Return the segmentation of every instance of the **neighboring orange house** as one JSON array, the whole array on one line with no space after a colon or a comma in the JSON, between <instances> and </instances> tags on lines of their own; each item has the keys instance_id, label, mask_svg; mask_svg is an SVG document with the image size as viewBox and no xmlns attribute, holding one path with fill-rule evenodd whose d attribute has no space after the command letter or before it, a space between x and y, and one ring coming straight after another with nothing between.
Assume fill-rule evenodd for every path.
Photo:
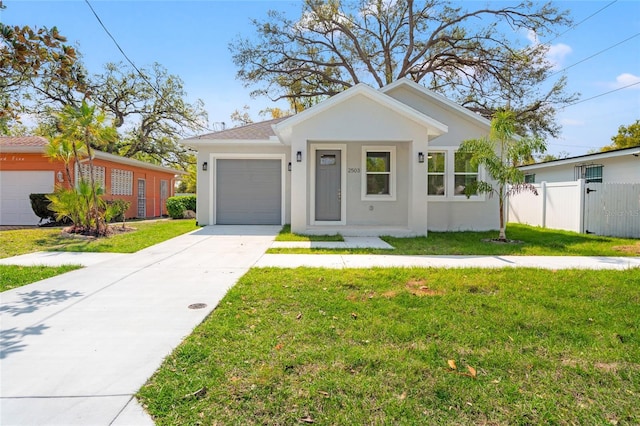
<instances>
[{"instance_id":1,"label":"neighboring orange house","mask_svg":"<svg viewBox=\"0 0 640 426\"><path fill-rule=\"evenodd\" d=\"M57 160L53 161L43 155L48 142L46 138L34 136L25 137L0 137L0 225L36 225L41 220L32 211L29 198L30 193L52 193L56 185L68 187L69 183L63 162ZM131 206L126 213L126 218L140 218L159 217L167 214L166 199L173 196L176 177L185 173L180 171L98 151L93 151L94 178L105 187L105 199L122 199L130 202ZM88 166L85 160L80 162L79 167L70 167L76 175L82 173L88 178Z\"/></svg>"}]
</instances>

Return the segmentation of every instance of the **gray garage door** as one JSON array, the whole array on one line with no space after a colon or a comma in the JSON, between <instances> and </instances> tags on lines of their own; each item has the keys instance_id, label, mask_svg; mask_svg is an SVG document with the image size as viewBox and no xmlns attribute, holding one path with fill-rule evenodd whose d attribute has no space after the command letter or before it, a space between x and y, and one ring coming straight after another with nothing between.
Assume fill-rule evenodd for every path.
<instances>
[{"instance_id":1,"label":"gray garage door","mask_svg":"<svg viewBox=\"0 0 640 426\"><path fill-rule=\"evenodd\" d=\"M217 161L216 174L216 224L281 224L281 160L227 159L221 159Z\"/></svg>"}]
</instances>

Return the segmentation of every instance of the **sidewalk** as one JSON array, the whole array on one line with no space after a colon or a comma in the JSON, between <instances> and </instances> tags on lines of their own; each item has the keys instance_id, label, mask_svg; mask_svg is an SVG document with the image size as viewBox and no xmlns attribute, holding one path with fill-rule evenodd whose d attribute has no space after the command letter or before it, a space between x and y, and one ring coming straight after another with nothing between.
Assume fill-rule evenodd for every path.
<instances>
[{"instance_id":1,"label":"sidewalk","mask_svg":"<svg viewBox=\"0 0 640 426\"><path fill-rule=\"evenodd\" d=\"M54 253L34 254L28 261L38 263L67 261L87 267L22 287L0 293L0 341L2 349L0 353L0 425L152 425L153 421L138 404L134 395L157 369L163 360L216 306L224 295L270 246L280 227L230 227L207 227L134 253L107 258L93 254L65 256ZM16 258L4 261L14 264Z\"/></svg>"},{"instance_id":2,"label":"sidewalk","mask_svg":"<svg viewBox=\"0 0 640 426\"><path fill-rule=\"evenodd\" d=\"M462 268L467 267L482 268L523 267L550 269L592 269L597 270L604 269L623 270L633 268L640 268L640 257L595 257L573 256L418 256L327 254L264 254L253 267L275 267L282 268L313 267L336 268L407 267L427 268L431 267L448 268Z\"/></svg>"}]
</instances>

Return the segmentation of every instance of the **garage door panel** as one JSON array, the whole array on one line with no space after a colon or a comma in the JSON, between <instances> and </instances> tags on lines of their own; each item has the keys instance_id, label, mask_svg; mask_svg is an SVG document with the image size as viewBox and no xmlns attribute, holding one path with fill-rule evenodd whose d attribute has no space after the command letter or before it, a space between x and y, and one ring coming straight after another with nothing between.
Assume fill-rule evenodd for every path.
<instances>
[{"instance_id":1,"label":"garage door panel","mask_svg":"<svg viewBox=\"0 0 640 426\"><path fill-rule=\"evenodd\" d=\"M37 225L41 219L33 213L29 197L30 193L51 193L54 189L54 171L0 171L0 225Z\"/></svg>"},{"instance_id":2,"label":"garage door panel","mask_svg":"<svg viewBox=\"0 0 640 426\"><path fill-rule=\"evenodd\" d=\"M274 160L221 159L216 162L216 224L281 224L281 160Z\"/></svg>"}]
</instances>

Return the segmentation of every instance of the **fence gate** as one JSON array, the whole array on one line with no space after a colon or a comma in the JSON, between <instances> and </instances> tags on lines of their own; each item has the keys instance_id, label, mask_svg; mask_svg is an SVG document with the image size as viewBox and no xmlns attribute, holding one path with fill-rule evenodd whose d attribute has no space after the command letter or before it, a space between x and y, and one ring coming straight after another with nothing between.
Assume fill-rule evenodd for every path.
<instances>
[{"instance_id":1,"label":"fence gate","mask_svg":"<svg viewBox=\"0 0 640 426\"><path fill-rule=\"evenodd\" d=\"M630 184L606 183L586 183L585 187L584 204L584 229L585 233L607 236L634 238L640 238L640 183Z\"/></svg>"}]
</instances>

